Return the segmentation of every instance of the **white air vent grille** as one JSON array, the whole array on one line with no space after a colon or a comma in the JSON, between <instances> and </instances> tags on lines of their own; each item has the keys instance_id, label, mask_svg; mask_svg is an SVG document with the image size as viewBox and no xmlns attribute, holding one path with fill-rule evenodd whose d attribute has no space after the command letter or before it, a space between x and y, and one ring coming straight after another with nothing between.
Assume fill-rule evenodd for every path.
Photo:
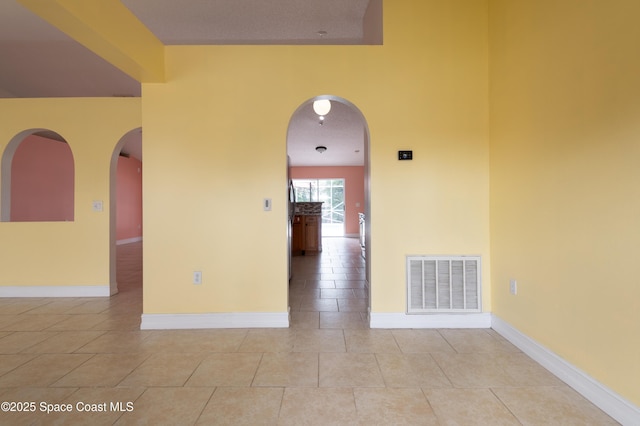
<instances>
[{"instance_id":1,"label":"white air vent grille","mask_svg":"<svg viewBox=\"0 0 640 426\"><path fill-rule=\"evenodd\" d=\"M407 279L408 313L455 312L481 312L481 262L479 256L407 256Z\"/></svg>"}]
</instances>

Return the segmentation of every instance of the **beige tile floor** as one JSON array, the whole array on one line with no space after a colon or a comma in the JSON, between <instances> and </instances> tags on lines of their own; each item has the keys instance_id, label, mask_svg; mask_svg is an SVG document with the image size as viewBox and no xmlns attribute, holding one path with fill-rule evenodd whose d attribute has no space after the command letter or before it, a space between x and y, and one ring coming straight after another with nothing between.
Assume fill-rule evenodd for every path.
<instances>
[{"instance_id":1,"label":"beige tile floor","mask_svg":"<svg viewBox=\"0 0 640 426\"><path fill-rule=\"evenodd\" d=\"M58 424L125 425L129 424L328 425L604 425L617 423L491 330L369 330L366 323L367 289L356 239L325 239L321 256L294 257L290 296L292 322L290 329L259 329L139 331L142 304L141 277L141 243L118 247L118 277L121 293L108 299L75 298L55 299L0 299L0 401L36 403L35 412L0 412L0 425ZM42 412L43 403L57 409L71 407L72 412ZM82 407L103 411L78 411Z\"/></svg>"}]
</instances>

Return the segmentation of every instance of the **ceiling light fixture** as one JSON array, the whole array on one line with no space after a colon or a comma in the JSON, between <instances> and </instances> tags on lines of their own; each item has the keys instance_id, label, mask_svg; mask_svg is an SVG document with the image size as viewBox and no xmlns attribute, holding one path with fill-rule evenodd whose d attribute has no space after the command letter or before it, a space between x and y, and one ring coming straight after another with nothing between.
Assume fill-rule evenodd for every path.
<instances>
[{"instance_id":1,"label":"ceiling light fixture","mask_svg":"<svg viewBox=\"0 0 640 426\"><path fill-rule=\"evenodd\" d=\"M326 99L321 99L313 101L313 109L315 113L319 116L319 124L321 127L324 123L325 116L330 112L331 108L331 104L330 100Z\"/></svg>"},{"instance_id":2,"label":"ceiling light fixture","mask_svg":"<svg viewBox=\"0 0 640 426\"><path fill-rule=\"evenodd\" d=\"M326 99L322 99L318 100L313 101L313 109L316 114L320 116L325 116L330 112L331 108L331 104L330 100Z\"/></svg>"},{"instance_id":3,"label":"ceiling light fixture","mask_svg":"<svg viewBox=\"0 0 640 426\"><path fill-rule=\"evenodd\" d=\"M318 152L321 153L321 154L327 150L327 147L325 146L318 146L314 149Z\"/></svg>"}]
</instances>

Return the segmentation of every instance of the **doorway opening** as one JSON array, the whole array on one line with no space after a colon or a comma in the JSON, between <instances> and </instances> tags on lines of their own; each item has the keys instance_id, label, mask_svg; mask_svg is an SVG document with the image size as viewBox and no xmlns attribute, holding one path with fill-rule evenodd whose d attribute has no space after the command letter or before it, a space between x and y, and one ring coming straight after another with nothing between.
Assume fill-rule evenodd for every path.
<instances>
[{"instance_id":1,"label":"doorway opening","mask_svg":"<svg viewBox=\"0 0 640 426\"><path fill-rule=\"evenodd\" d=\"M370 224L369 149L369 132L367 122L358 108L344 98L328 95L323 95L307 100L298 107L290 119L287 137L288 188L295 188L295 199L288 197L296 207L290 209L288 232L289 242L287 250L293 273L289 276L288 302L292 327L298 327L297 318L305 322L318 315L320 329L331 320L354 321L360 316L365 326L369 324L371 286L369 257L371 241ZM315 241L316 225L319 221L321 244L313 247L304 247L304 241ZM328 111L319 112L313 107L319 101L329 102ZM296 229L303 229L303 238L296 234ZM323 208L317 208L320 202Z\"/></svg>"},{"instance_id":2,"label":"doorway opening","mask_svg":"<svg viewBox=\"0 0 640 426\"><path fill-rule=\"evenodd\" d=\"M334 179L292 179L297 202L322 202L321 214L322 237L343 237L345 234L345 178L336 178Z\"/></svg>"},{"instance_id":3,"label":"doorway opening","mask_svg":"<svg viewBox=\"0 0 640 426\"><path fill-rule=\"evenodd\" d=\"M135 277L129 277L120 280L127 285L127 290L141 291L141 289L131 289L130 283L142 283L141 259L143 227L142 208L142 130L138 128L127 132L116 145L112 154L110 169L110 237L109 241L110 265L110 294L114 295L123 289L118 284L118 253L129 252L129 257L137 259L141 263L131 270L136 271Z\"/></svg>"}]
</instances>

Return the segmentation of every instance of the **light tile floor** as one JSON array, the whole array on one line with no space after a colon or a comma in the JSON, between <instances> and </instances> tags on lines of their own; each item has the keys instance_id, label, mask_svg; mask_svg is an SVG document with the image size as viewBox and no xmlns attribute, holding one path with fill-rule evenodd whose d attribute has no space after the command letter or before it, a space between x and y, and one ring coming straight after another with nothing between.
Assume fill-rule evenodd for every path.
<instances>
[{"instance_id":1,"label":"light tile floor","mask_svg":"<svg viewBox=\"0 0 640 426\"><path fill-rule=\"evenodd\" d=\"M139 331L142 306L141 275L141 244L118 246L118 278L120 293L108 299L77 298L51 299L42 298L0 299L0 401L16 403L11 407L35 412L0 412L0 424L21 425L37 424L125 425L129 424L170 425L212 424L245 425L430 425L604 425L617 423L491 330L374 330L367 328L366 311L368 304L363 262L355 239L325 239L322 255L293 258L293 278L290 284L291 324L290 329L256 329ZM42 412L47 406L52 410L70 409L70 412Z\"/></svg>"}]
</instances>

